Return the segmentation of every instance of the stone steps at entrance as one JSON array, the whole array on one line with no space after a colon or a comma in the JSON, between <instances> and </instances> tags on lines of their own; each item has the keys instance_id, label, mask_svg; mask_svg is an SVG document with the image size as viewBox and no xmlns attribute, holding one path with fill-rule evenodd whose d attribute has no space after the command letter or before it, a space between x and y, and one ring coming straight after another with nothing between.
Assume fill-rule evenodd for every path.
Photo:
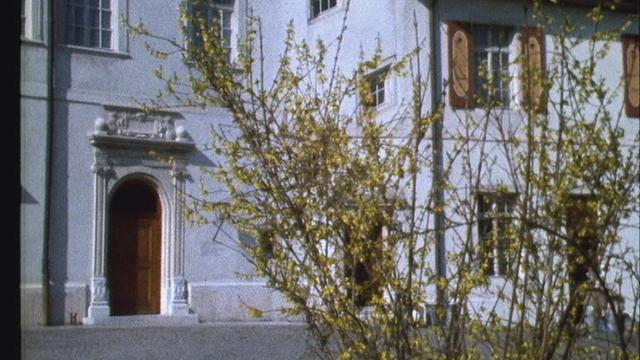
<instances>
[{"instance_id":1,"label":"stone steps at entrance","mask_svg":"<svg viewBox=\"0 0 640 360\"><path fill-rule=\"evenodd\" d=\"M126 327L149 326L187 325L194 325L198 323L198 317L195 313L188 315L143 315L121 316L112 316L98 319L88 318L83 318L83 324L88 325L98 325L107 326Z\"/></svg>"},{"instance_id":2,"label":"stone steps at entrance","mask_svg":"<svg viewBox=\"0 0 640 360\"><path fill-rule=\"evenodd\" d=\"M305 325L301 323L275 322L232 322L230 323L203 323L191 325L118 325L112 324L104 326L87 325L71 326L37 327L22 329L21 349L22 359L102 359L106 360L121 359L274 359L314 359L309 349Z\"/></svg>"}]
</instances>

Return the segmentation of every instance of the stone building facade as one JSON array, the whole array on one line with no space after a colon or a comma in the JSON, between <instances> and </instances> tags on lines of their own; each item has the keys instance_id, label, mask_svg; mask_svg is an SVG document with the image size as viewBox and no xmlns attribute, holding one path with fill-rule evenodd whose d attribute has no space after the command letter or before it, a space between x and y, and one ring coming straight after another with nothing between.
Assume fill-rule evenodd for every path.
<instances>
[{"instance_id":1,"label":"stone building facade","mask_svg":"<svg viewBox=\"0 0 640 360\"><path fill-rule=\"evenodd\" d=\"M23 0L21 55L21 246L21 316L23 325L46 324L135 322L140 321L185 322L250 319L242 303L271 310L282 304L283 299L260 280L246 280L238 274L251 273L251 266L239 252L237 241L242 235L228 225L197 227L186 222L180 206L182 192L197 194L200 184L200 170L214 166L215 161L207 149L209 124L229 120L229 114L221 107L204 110L182 108L145 114L140 104L152 99L164 85L151 75L158 65L183 74L187 66L179 55L160 62L145 51L145 41L161 46L153 40L132 36L120 20L143 21L151 32L181 41L179 8L181 0ZM382 47L382 71L415 48L414 20L425 49L436 49L435 78L439 88L454 93L446 97L445 122L466 106L463 99L473 86L463 80L450 78L450 65L471 73L475 70L450 61L450 40L469 40L465 23L500 25L518 33L522 23L522 1L492 0L473 1L351 0L341 66L347 71L353 68L362 53L371 54L379 43ZM266 58L275 66L288 21L293 20L298 37L332 39L339 33L347 0L262 1L254 0L208 0L212 16L219 16L233 56L235 51L232 40L243 35L250 11L263 19ZM384 97L376 98L379 116L390 117L411 97L411 85L408 80L389 76L377 87ZM638 30L632 26L624 43L605 60L613 78L621 77L625 62L622 50L635 46L628 59L638 58ZM630 134L639 132L637 84L616 107L627 107L624 126ZM638 246L638 215L622 236ZM117 252L133 242L139 247L135 260ZM530 36L538 47L546 40L547 50L553 42L550 34ZM583 9L572 5L565 9L581 16ZM429 20L432 15L438 34L431 33ZM623 17L633 8L624 8L616 16ZM268 313L267 319L277 319L280 315ZM136 273L136 284L126 282ZM170 157L176 160L169 164L161 158ZM431 99L442 98L442 94L432 94ZM429 74L427 61L422 73ZM453 47L454 52L468 49ZM134 263L135 270L124 266Z\"/></svg>"}]
</instances>

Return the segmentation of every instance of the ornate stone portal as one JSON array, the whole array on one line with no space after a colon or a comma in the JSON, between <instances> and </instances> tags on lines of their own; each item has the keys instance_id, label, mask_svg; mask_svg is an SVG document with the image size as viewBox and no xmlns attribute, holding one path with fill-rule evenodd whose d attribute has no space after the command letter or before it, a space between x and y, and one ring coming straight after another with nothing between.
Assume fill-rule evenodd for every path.
<instances>
[{"instance_id":1,"label":"ornate stone portal","mask_svg":"<svg viewBox=\"0 0 640 360\"><path fill-rule=\"evenodd\" d=\"M146 179L156 187L162 206L161 314L186 315L190 312L187 300L187 282L184 276L184 222L180 204L185 190L185 182L188 177L185 156L196 148L188 134L182 127L176 126L176 122L182 119L181 114L166 112L146 113L136 109L105 106L106 117L96 119L94 132L89 135L90 142L94 147L94 163L92 167L94 175L94 206L93 261L90 302L87 323L95 323L110 316L108 276L106 272L107 256L107 237L109 200L113 191L124 181L134 178Z\"/></svg>"}]
</instances>

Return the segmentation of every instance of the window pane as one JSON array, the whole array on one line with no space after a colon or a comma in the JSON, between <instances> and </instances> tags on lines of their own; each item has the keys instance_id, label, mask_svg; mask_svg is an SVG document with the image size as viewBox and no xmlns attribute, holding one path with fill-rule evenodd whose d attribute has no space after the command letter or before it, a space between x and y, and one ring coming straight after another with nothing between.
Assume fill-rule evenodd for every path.
<instances>
[{"instance_id":1,"label":"window pane","mask_svg":"<svg viewBox=\"0 0 640 360\"><path fill-rule=\"evenodd\" d=\"M102 0L102 8L106 9L110 9L110 0Z\"/></svg>"},{"instance_id":2,"label":"window pane","mask_svg":"<svg viewBox=\"0 0 640 360\"><path fill-rule=\"evenodd\" d=\"M509 65L508 52L502 52L501 55L500 67L501 71L505 77L508 76L509 72Z\"/></svg>"},{"instance_id":3,"label":"window pane","mask_svg":"<svg viewBox=\"0 0 640 360\"><path fill-rule=\"evenodd\" d=\"M78 7L74 7L73 14L73 21L71 24L75 25L84 26L84 20L83 22L84 16L84 8Z\"/></svg>"},{"instance_id":4,"label":"window pane","mask_svg":"<svg viewBox=\"0 0 640 360\"><path fill-rule=\"evenodd\" d=\"M494 247L492 243L493 229L493 221L491 217L491 203L485 196L480 196L478 203L479 217L478 226L479 248L478 257L479 255L480 264L486 275L494 275L493 252Z\"/></svg>"},{"instance_id":5,"label":"window pane","mask_svg":"<svg viewBox=\"0 0 640 360\"><path fill-rule=\"evenodd\" d=\"M500 275L506 275L508 271L509 258L508 253L508 233L509 229L510 221L506 219L499 219L498 222L497 257L498 255L498 271Z\"/></svg>"},{"instance_id":6,"label":"window pane","mask_svg":"<svg viewBox=\"0 0 640 360\"><path fill-rule=\"evenodd\" d=\"M500 94L501 100L505 106L509 103L509 95L510 97L509 86L508 53L502 53L501 69Z\"/></svg>"},{"instance_id":7,"label":"window pane","mask_svg":"<svg viewBox=\"0 0 640 360\"><path fill-rule=\"evenodd\" d=\"M227 11L223 11L222 14L222 27L225 28L230 28L231 20L231 12Z\"/></svg>"},{"instance_id":8,"label":"window pane","mask_svg":"<svg viewBox=\"0 0 640 360\"><path fill-rule=\"evenodd\" d=\"M102 14L101 27L104 29L111 29L111 12L109 11L103 11Z\"/></svg>"},{"instance_id":9,"label":"window pane","mask_svg":"<svg viewBox=\"0 0 640 360\"><path fill-rule=\"evenodd\" d=\"M89 27L98 28L100 23L99 20L100 13L99 10L95 9L90 9L89 12Z\"/></svg>"},{"instance_id":10,"label":"window pane","mask_svg":"<svg viewBox=\"0 0 640 360\"><path fill-rule=\"evenodd\" d=\"M478 74L475 83L475 89L477 94L482 97L486 97L485 83L488 75L487 62L486 60L488 55L484 52L474 52L474 60L475 68L477 69L476 74Z\"/></svg>"},{"instance_id":11,"label":"window pane","mask_svg":"<svg viewBox=\"0 0 640 360\"><path fill-rule=\"evenodd\" d=\"M208 27L211 27L218 26L218 29L221 25L221 12L219 9L215 8L208 8L206 14L206 22Z\"/></svg>"},{"instance_id":12,"label":"window pane","mask_svg":"<svg viewBox=\"0 0 640 360\"><path fill-rule=\"evenodd\" d=\"M223 33L223 38L225 47L230 47L231 43L231 31L229 30L224 30Z\"/></svg>"},{"instance_id":13,"label":"window pane","mask_svg":"<svg viewBox=\"0 0 640 360\"><path fill-rule=\"evenodd\" d=\"M494 94L498 94L500 90L501 71L500 66L498 54L494 53L490 53L491 64L490 65L491 70L491 74L490 74L492 82L491 81L492 86L491 93Z\"/></svg>"},{"instance_id":14,"label":"window pane","mask_svg":"<svg viewBox=\"0 0 640 360\"><path fill-rule=\"evenodd\" d=\"M488 32L486 27L478 27L473 29L474 45L474 46L479 47L487 46L488 44Z\"/></svg>"},{"instance_id":15,"label":"window pane","mask_svg":"<svg viewBox=\"0 0 640 360\"><path fill-rule=\"evenodd\" d=\"M508 46L508 32L507 30L503 28L499 28L496 32L497 32L496 37L496 41L495 45L502 47L504 47Z\"/></svg>"},{"instance_id":16,"label":"window pane","mask_svg":"<svg viewBox=\"0 0 640 360\"><path fill-rule=\"evenodd\" d=\"M79 45L83 45L84 43L84 28L80 27L74 27L74 35L73 39L72 44Z\"/></svg>"},{"instance_id":17,"label":"window pane","mask_svg":"<svg viewBox=\"0 0 640 360\"><path fill-rule=\"evenodd\" d=\"M100 44L100 34L99 30L93 29L90 30L89 46L94 47L98 47Z\"/></svg>"},{"instance_id":18,"label":"window pane","mask_svg":"<svg viewBox=\"0 0 640 360\"><path fill-rule=\"evenodd\" d=\"M102 31L101 43L101 47L104 48L111 48L111 31L105 31Z\"/></svg>"}]
</instances>

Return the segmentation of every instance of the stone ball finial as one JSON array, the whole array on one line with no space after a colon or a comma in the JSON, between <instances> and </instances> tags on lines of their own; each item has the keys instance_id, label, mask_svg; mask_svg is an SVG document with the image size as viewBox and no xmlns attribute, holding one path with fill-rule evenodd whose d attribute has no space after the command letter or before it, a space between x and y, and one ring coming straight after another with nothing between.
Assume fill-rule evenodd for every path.
<instances>
[{"instance_id":1,"label":"stone ball finial","mask_svg":"<svg viewBox=\"0 0 640 360\"><path fill-rule=\"evenodd\" d=\"M189 135L183 126L177 126L175 129L176 136L176 140L180 142L190 141L189 140Z\"/></svg>"},{"instance_id":2,"label":"stone ball finial","mask_svg":"<svg viewBox=\"0 0 640 360\"><path fill-rule=\"evenodd\" d=\"M98 117L97 119L96 117L94 124L95 128L94 133L99 135L103 135L107 133L108 129L107 123L106 122L102 117Z\"/></svg>"}]
</instances>

